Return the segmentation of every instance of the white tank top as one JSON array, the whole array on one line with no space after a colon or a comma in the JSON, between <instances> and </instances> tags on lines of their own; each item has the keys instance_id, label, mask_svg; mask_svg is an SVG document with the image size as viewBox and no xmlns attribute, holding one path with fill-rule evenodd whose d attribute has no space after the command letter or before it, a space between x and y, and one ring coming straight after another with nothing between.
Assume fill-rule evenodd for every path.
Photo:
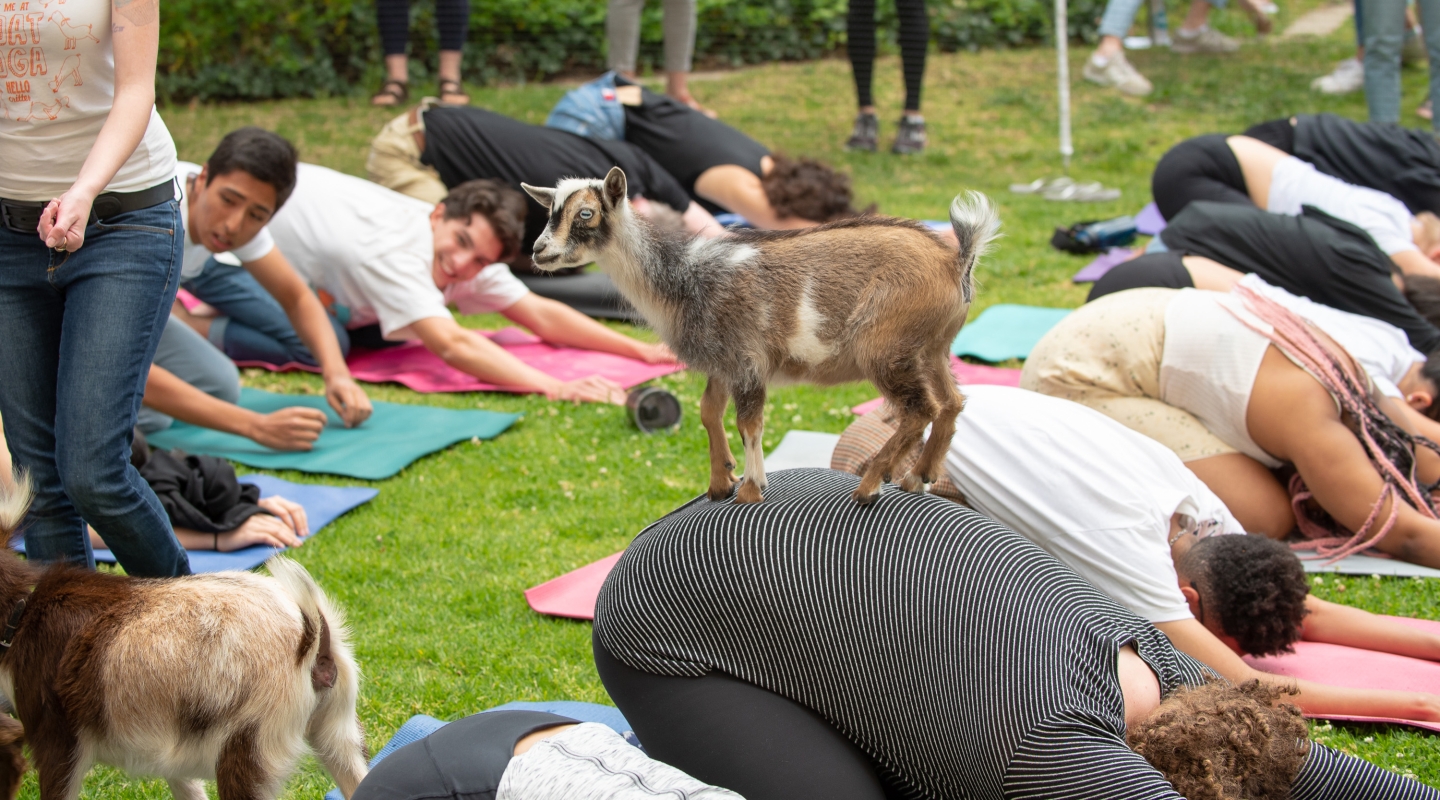
<instances>
[{"instance_id":1,"label":"white tank top","mask_svg":"<svg viewBox=\"0 0 1440 800\"><path fill-rule=\"evenodd\" d=\"M1241 322L1228 308L1233 309L1264 329L1271 328L1246 311L1240 299L1232 295L1191 289L1178 291L1165 311L1165 340L1161 362L1159 387L1161 400L1195 415L1209 431L1230 446L1273 469L1283 464L1260 448L1249 435L1246 419L1249 398L1264 355L1270 341Z\"/></svg>"},{"instance_id":2,"label":"white tank top","mask_svg":"<svg viewBox=\"0 0 1440 800\"><path fill-rule=\"evenodd\" d=\"M0 149L0 198L43 202L63 194L73 184L112 107L115 75L111 35L111 0L0 0ZM136 191L159 184L175 176L177 150L159 114L152 108L150 121L139 145L106 187L107 191Z\"/></svg>"}]
</instances>

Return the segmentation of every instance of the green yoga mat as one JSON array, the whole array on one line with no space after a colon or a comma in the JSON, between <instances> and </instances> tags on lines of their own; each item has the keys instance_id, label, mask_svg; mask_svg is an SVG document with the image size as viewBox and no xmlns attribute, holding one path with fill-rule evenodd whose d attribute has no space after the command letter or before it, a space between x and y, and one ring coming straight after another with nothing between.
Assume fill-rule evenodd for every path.
<instances>
[{"instance_id":1,"label":"green yoga mat","mask_svg":"<svg viewBox=\"0 0 1440 800\"><path fill-rule=\"evenodd\" d=\"M971 355L990 362L998 362L1013 358L1026 358L1041 338L1062 319L1070 313L1071 309L1041 307L1009 304L1000 304L989 307L980 316L963 327L952 345L951 352L957 356Z\"/></svg>"},{"instance_id":2,"label":"green yoga mat","mask_svg":"<svg viewBox=\"0 0 1440 800\"><path fill-rule=\"evenodd\" d=\"M176 421L171 428L146 437L152 445L168 449L179 448L187 452L223 457L252 467L332 474L372 480L390 477L420 457L470 438L492 439L510 427L521 415L477 410L454 410L423 406L375 402L372 417L356 428L346 429L322 396L284 395L246 388L241 391L240 406L265 414L287 407L307 406L324 410L331 420L310 452L284 452L272 450L243 437L202 428Z\"/></svg>"}]
</instances>

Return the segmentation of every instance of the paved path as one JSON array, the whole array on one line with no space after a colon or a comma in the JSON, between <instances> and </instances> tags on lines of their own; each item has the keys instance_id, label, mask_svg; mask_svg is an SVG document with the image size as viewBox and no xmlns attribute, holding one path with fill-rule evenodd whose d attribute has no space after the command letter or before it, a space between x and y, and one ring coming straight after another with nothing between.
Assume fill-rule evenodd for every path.
<instances>
[{"instance_id":1,"label":"paved path","mask_svg":"<svg viewBox=\"0 0 1440 800\"><path fill-rule=\"evenodd\" d=\"M1349 3L1326 6L1307 12L1288 26L1279 38L1287 39L1303 36L1327 36L1335 32L1349 20L1353 13L1353 6Z\"/></svg>"}]
</instances>

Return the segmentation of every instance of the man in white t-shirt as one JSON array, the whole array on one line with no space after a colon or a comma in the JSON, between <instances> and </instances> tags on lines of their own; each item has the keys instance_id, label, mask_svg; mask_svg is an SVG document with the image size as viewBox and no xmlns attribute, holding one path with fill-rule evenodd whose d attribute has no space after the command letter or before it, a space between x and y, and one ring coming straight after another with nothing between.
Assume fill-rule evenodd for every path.
<instances>
[{"instance_id":1,"label":"man in white t-shirt","mask_svg":"<svg viewBox=\"0 0 1440 800\"><path fill-rule=\"evenodd\" d=\"M499 181L475 180L456 187L437 205L414 199L371 182L314 165L300 163L295 193L268 226L277 244L357 343L372 347L417 339L451 366L494 385L543 393L553 399L624 403L624 388L598 375L565 383L529 366L489 340L460 326L447 307L454 303L462 313L500 313L551 343L618 354L653 363L674 361L674 355L664 345L643 343L616 332L563 304L532 294L502 263L518 254L527 209L520 193Z\"/></svg>"},{"instance_id":2,"label":"man in white t-shirt","mask_svg":"<svg viewBox=\"0 0 1440 800\"><path fill-rule=\"evenodd\" d=\"M181 270L182 286L224 314L217 319L192 316L177 302L175 313L228 356L238 361L256 360L280 364L296 362L321 368L327 400L348 427L359 424L372 413L369 398L353 379L344 359L348 346L343 329L333 323L319 299L289 263L265 226L288 198L295 184L296 151L286 139L257 127L245 127L225 135L204 167L181 161L177 176L183 195L180 205L186 231Z\"/></svg>"},{"instance_id":3,"label":"man in white t-shirt","mask_svg":"<svg viewBox=\"0 0 1440 800\"><path fill-rule=\"evenodd\" d=\"M1122 605L1153 623L1178 647L1236 683L1265 676L1235 656L1237 652L1264 655L1286 651L1301 638L1440 660L1440 639L1360 610L1310 597L1299 559L1282 543L1243 532L1223 503L1168 448L1081 404L1017 388L983 385L962 387L967 400L947 456L945 475L933 490L972 507L1030 539ZM886 406L852 423L835 449L831 467L860 475L895 429ZM1357 694L1338 699L1381 716L1379 695ZM919 446L894 469L901 476L918 455Z\"/></svg>"}]
</instances>

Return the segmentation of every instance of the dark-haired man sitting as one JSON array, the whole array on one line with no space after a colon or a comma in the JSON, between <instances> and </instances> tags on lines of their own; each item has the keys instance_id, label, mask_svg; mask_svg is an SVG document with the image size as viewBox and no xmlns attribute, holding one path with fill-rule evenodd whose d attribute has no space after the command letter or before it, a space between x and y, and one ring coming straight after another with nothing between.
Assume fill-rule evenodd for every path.
<instances>
[{"instance_id":1,"label":"dark-haired man sitting","mask_svg":"<svg viewBox=\"0 0 1440 800\"><path fill-rule=\"evenodd\" d=\"M257 127L245 127L225 135L204 166L181 162L177 178L182 190L181 211L186 232L180 280L188 291L223 312L218 319L189 316L177 302L176 313L219 349L235 360L257 360L280 364L294 362L320 367L324 379L326 398L347 426L361 423L372 413L369 399L352 378L344 359L349 344L343 328L334 323L313 291L294 270L265 227L290 196L296 182L296 150L286 139Z\"/></svg>"},{"instance_id":2,"label":"dark-haired man sitting","mask_svg":"<svg viewBox=\"0 0 1440 800\"><path fill-rule=\"evenodd\" d=\"M1320 641L1440 660L1440 638L1359 610L1310 597L1303 569L1288 546L1262 536L1245 535L1224 504L1168 448L1083 405L1016 388L966 385L966 410L959 418L942 479L931 490L981 511L1031 540L1118 602L1164 631L1174 645L1236 684L1253 679L1290 685L1292 680L1254 670L1237 653L1261 656L1289 651L1296 640ZM1428 719L1440 716L1433 697L1411 693L1359 690L1294 681L1300 690L1296 703L1307 712ZM833 468L861 474L895 429L887 407L853 422L834 451Z\"/></svg>"},{"instance_id":3,"label":"dark-haired man sitting","mask_svg":"<svg viewBox=\"0 0 1440 800\"><path fill-rule=\"evenodd\" d=\"M447 308L453 302L463 313L499 313L554 344L619 354L653 363L674 361L674 355L664 345L639 342L610 329L560 303L533 294L512 275L505 262L517 256L525 226L525 201L518 191L496 180L476 180L455 187L438 204L420 201L371 182L311 164L300 164L294 195L268 225L276 243L358 345L374 348L391 343L417 339L452 367L494 385L542 393L553 399L624 403L625 391L618 383L596 376L565 382L532 368L489 340L461 327Z\"/></svg>"}]
</instances>

